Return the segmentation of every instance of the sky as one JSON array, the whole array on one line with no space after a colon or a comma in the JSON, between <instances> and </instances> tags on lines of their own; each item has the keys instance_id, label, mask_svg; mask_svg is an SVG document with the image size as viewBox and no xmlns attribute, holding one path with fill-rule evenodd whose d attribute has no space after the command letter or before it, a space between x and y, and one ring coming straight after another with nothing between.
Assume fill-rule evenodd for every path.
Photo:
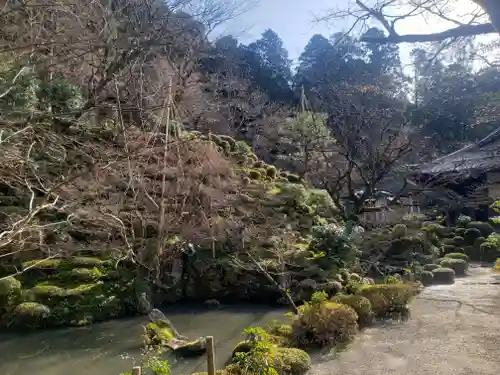
<instances>
[{"instance_id":1,"label":"sky","mask_svg":"<svg viewBox=\"0 0 500 375\"><path fill-rule=\"evenodd\" d=\"M329 9L346 7L349 0L261 0L251 10L224 25L218 33L231 34L239 39L243 43L247 43L259 38L260 34L265 30L269 28L273 29L282 39L291 59L296 60L311 37L317 33L329 38L334 32L346 31L350 25L349 21L337 20L334 24L322 22L315 22L315 17L325 15ZM442 31L454 25L435 17L425 19L421 17L398 23L397 28L398 33L403 34L428 33ZM457 19L478 7L469 0L451 0L455 10L455 14ZM410 62L409 53L414 46L407 44L400 44L400 53L404 65Z\"/></svg>"}]
</instances>

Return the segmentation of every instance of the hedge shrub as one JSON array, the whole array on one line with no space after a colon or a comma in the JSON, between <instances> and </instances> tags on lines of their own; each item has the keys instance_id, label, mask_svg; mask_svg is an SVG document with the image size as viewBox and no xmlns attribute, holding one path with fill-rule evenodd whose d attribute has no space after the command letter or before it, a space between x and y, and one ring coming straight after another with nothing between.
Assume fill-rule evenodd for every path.
<instances>
[{"instance_id":1,"label":"hedge shrub","mask_svg":"<svg viewBox=\"0 0 500 375\"><path fill-rule=\"evenodd\" d=\"M440 265L445 268L449 268L453 270L457 276L465 276L468 268L468 264L466 260L460 259L445 258L445 259L441 261Z\"/></svg>"},{"instance_id":2,"label":"hedge shrub","mask_svg":"<svg viewBox=\"0 0 500 375\"><path fill-rule=\"evenodd\" d=\"M420 280L424 286L428 286L433 284L434 280L434 276L432 272L424 270L424 271L421 272L420 276Z\"/></svg>"},{"instance_id":3,"label":"hedge shrub","mask_svg":"<svg viewBox=\"0 0 500 375\"><path fill-rule=\"evenodd\" d=\"M381 319L390 317L395 313L399 313L406 310L407 304L413 299L416 294L416 290L414 286L409 284L377 284L373 285L365 285L358 290L358 294L366 298L370 301L375 318Z\"/></svg>"},{"instance_id":4,"label":"hedge shrub","mask_svg":"<svg viewBox=\"0 0 500 375\"><path fill-rule=\"evenodd\" d=\"M461 259L467 262L469 261L469 258L466 254L462 253L449 253L445 255L445 258L457 259Z\"/></svg>"},{"instance_id":5,"label":"hedge shrub","mask_svg":"<svg viewBox=\"0 0 500 375\"><path fill-rule=\"evenodd\" d=\"M469 228L464 232L463 236L466 244L468 245L472 245L474 244L476 239L480 237L481 237L481 233L479 229L475 228Z\"/></svg>"},{"instance_id":6,"label":"hedge shrub","mask_svg":"<svg viewBox=\"0 0 500 375\"><path fill-rule=\"evenodd\" d=\"M470 222L467 226L467 228L475 228L479 230L481 232L482 236L487 237L494 232L494 228L488 223L486 222L472 221L474 222Z\"/></svg>"},{"instance_id":7,"label":"hedge shrub","mask_svg":"<svg viewBox=\"0 0 500 375\"><path fill-rule=\"evenodd\" d=\"M299 308L299 313L294 318L292 325L292 330L294 339L299 345L307 347L312 346L324 346L348 342L354 337L358 329L358 317L354 309L346 305L329 301L325 301L318 303L307 303Z\"/></svg>"},{"instance_id":8,"label":"hedge shrub","mask_svg":"<svg viewBox=\"0 0 500 375\"><path fill-rule=\"evenodd\" d=\"M358 326L363 327L370 325L373 320L373 312L372 307L370 302L367 298L360 295L356 295L352 294L348 295L346 294L340 294L333 297L332 300L334 302L344 304L353 308L356 312L358 316Z\"/></svg>"},{"instance_id":9,"label":"hedge shrub","mask_svg":"<svg viewBox=\"0 0 500 375\"><path fill-rule=\"evenodd\" d=\"M441 266L437 264L427 264L423 266L423 270L426 271L433 271L433 270L438 268Z\"/></svg>"},{"instance_id":10,"label":"hedge shrub","mask_svg":"<svg viewBox=\"0 0 500 375\"><path fill-rule=\"evenodd\" d=\"M449 268L440 267L432 271L434 279L434 284L453 284L455 280L455 273L453 269Z\"/></svg>"}]
</instances>

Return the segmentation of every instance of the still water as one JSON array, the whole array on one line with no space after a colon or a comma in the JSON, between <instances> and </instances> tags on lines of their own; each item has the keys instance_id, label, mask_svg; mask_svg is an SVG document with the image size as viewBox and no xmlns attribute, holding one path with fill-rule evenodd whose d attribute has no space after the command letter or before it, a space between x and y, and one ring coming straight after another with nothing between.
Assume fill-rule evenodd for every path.
<instances>
[{"instance_id":1,"label":"still water","mask_svg":"<svg viewBox=\"0 0 500 375\"><path fill-rule=\"evenodd\" d=\"M5 375L118 375L123 372L130 371L134 363L133 357L140 358L140 344L141 326L148 320L146 316L106 322L84 327L40 331L26 334L0 334L0 374ZM217 367L221 368L229 356L235 344L242 339L241 332L249 326L264 325L276 319L282 319L286 310L252 306L242 306L212 310L201 308L194 309L187 307L162 310L181 334L191 339L207 335L214 335L216 345ZM188 375L193 372L207 371L204 356L191 359L171 363L172 375Z\"/></svg>"}]
</instances>

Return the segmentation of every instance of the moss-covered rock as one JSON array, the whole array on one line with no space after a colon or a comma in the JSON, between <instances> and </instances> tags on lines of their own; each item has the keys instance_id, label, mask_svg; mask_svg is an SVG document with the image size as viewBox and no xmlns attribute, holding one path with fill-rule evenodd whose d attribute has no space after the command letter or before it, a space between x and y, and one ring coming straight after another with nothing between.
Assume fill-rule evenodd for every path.
<instances>
[{"instance_id":1,"label":"moss-covered rock","mask_svg":"<svg viewBox=\"0 0 500 375\"><path fill-rule=\"evenodd\" d=\"M323 346L348 342L353 338L358 329L357 321L358 317L354 309L346 305L328 301L323 302L303 305L299 309L299 314L295 316L292 325L293 335L296 342L302 346Z\"/></svg>"},{"instance_id":2,"label":"moss-covered rock","mask_svg":"<svg viewBox=\"0 0 500 375\"><path fill-rule=\"evenodd\" d=\"M33 302L23 302L15 307L12 313L11 321L9 323L13 326L17 328L39 328L45 326L52 313L51 309L47 306L39 303Z\"/></svg>"},{"instance_id":3,"label":"moss-covered rock","mask_svg":"<svg viewBox=\"0 0 500 375\"><path fill-rule=\"evenodd\" d=\"M455 272L454 270L450 268L441 267L432 271L434 278L434 284L453 284L455 281Z\"/></svg>"}]
</instances>

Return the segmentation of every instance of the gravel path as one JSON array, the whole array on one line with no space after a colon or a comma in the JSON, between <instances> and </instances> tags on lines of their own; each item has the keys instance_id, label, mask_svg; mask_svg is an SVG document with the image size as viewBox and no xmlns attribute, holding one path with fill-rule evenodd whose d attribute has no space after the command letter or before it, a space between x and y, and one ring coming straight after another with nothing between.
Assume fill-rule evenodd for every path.
<instances>
[{"instance_id":1,"label":"gravel path","mask_svg":"<svg viewBox=\"0 0 500 375\"><path fill-rule=\"evenodd\" d=\"M349 349L339 354L337 358L313 365L311 375L386 375L390 374L407 375L500 375L500 275L494 274L487 268L473 267L470 271L470 276L459 280L452 286L435 286L426 288L411 306L411 317L408 322L388 324L363 331Z\"/></svg>"}]
</instances>

